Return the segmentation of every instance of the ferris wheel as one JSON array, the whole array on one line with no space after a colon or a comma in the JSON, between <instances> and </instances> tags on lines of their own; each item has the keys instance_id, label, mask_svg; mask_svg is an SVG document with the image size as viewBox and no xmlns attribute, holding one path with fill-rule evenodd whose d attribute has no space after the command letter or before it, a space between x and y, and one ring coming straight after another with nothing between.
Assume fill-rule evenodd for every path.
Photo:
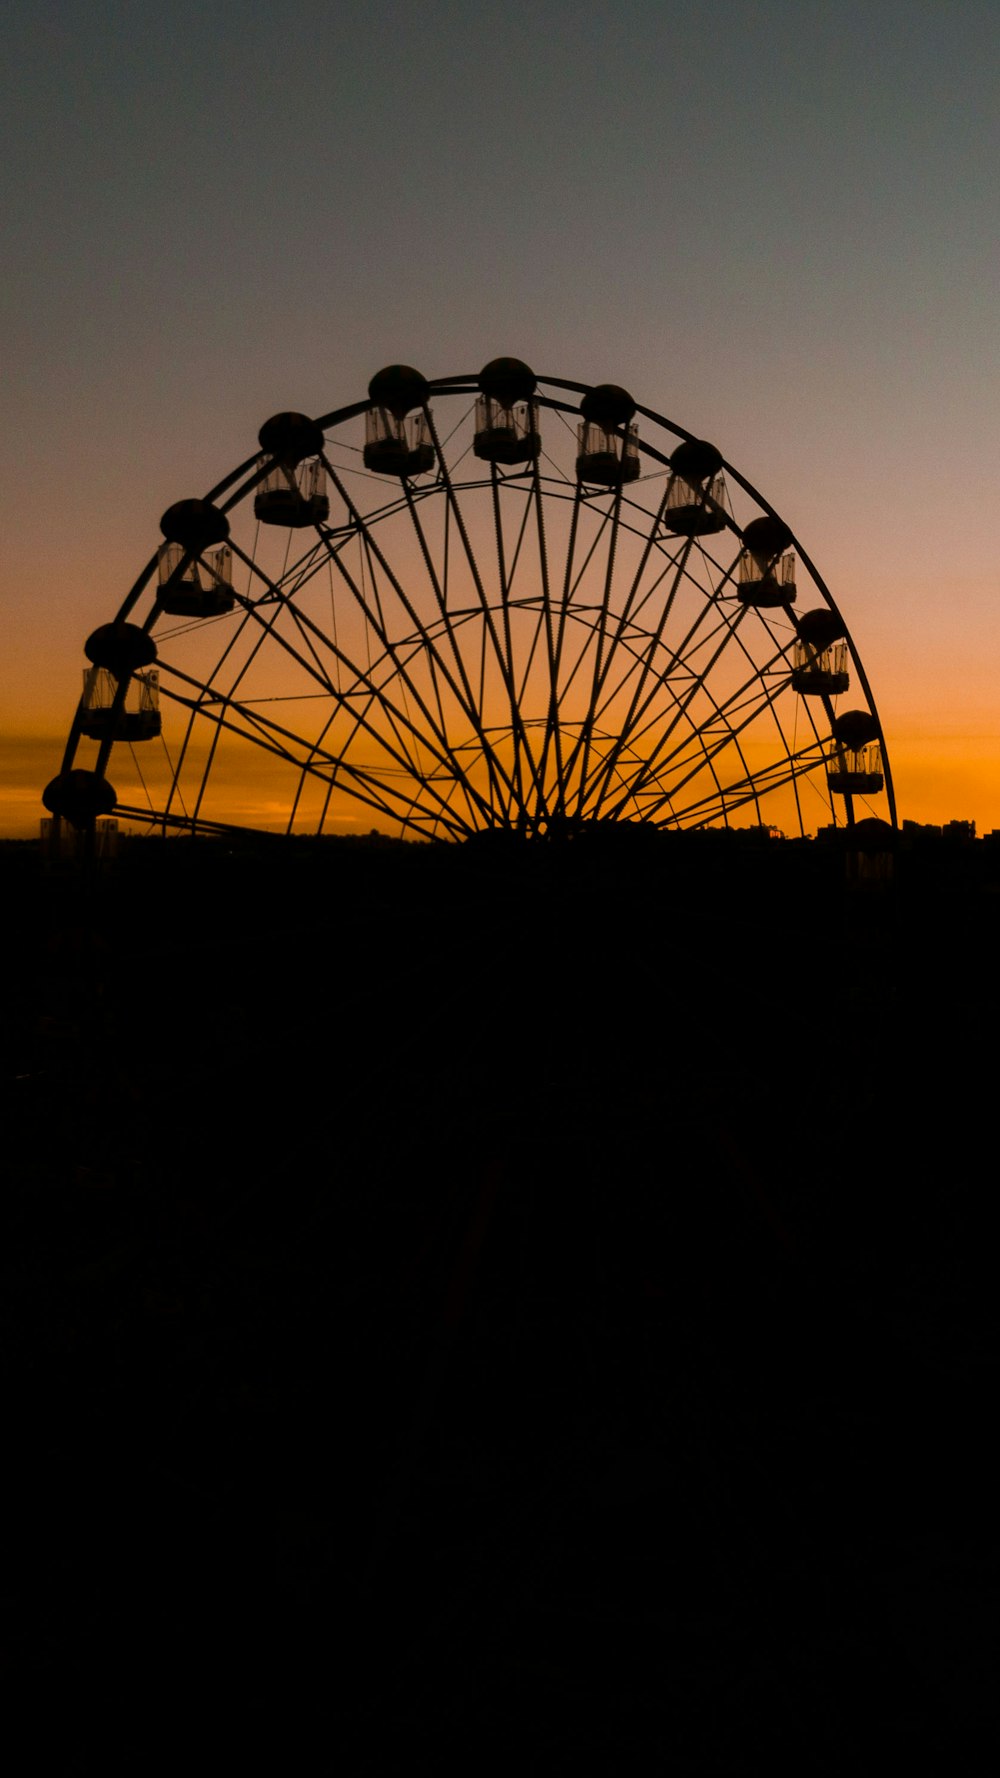
<instances>
[{"instance_id":1,"label":"ferris wheel","mask_svg":"<svg viewBox=\"0 0 1000 1778\"><path fill-rule=\"evenodd\" d=\"M863 665L836 603L788 526L719 451L615 387L537 376L521 361L503 357L477 375L427 379L405 365L379 371L364 398L316 419L282 412L261 426L258 449L204 496L174 503L161 519L163 538L112 618L87 639L83 689L59 773L43 794L50 813L80 829L113 812L164 831L249 827L304 834L358 828L454 840L497 829L533 836L572 833L593 822L636 822L677 829L759 824L801 833L895 810L882 730Z\"/></svg>"}]
</instances>

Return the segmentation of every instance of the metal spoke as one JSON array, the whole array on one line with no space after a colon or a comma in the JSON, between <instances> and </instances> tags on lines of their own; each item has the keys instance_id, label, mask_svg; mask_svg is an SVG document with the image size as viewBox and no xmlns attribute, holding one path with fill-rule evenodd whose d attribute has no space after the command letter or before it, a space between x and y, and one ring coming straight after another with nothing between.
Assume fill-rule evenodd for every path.
<instances>
[{"instance_id":1,"label":"metal spoke","mask_svg":"<svg viewBox=\"0 0 1000 1778\"><path fill-rule=\"evenodd\" d=\"M650 693L645 703L641 703L642 695L652 669L652 662L673 609L677 593L685 574L690 544L681 551L680 560L673 564L675 568L674 579L661 611L657 625L650 638L646 657L643 661L630 706L622 724L622 746L635 736L637 722L640 721L656 694L656 688ZM633 614L634 619L670 570L666 569L655 581L654 585ZM665 682L669 668L665 668L658 676L657 684ZM617 755L613 754L606 777L608 783ZM597 813L603 800L603 792L597 799ZM689 638L697 628L697 622L689 633Z\"/></svg>"},{"instance_id":2,"label":"metal spoke","mask_svg":"<svg viewBox=\"0 0 1000 1778\"><path fill-rule=\"evenodd\" d=\"M504 800L503 784L511 797L516 793L509 775L487 744L483 723L483 694L482 687L484 668L481 668L481 688L479 700L474 697L466 666L450 623L446 595L420 520L417 507L407 482L405 488L408 506L420 549L447 637L451 643L464 695L464 705L481 746L488 770L493 798L491 805L491 819ZM443 566L447 572L447 558L445 554Z\"/></svg>"},{"instance_id":3,"label":"metal spoke","mask_svg":"<svg viewBox=\"0 0 1000 1778\"><path fill-rule=\"evenodd\" d=\"M439 665L451 693L461 702L457 685L445 667L431 636L420 623L416 613L401 584L389 569L386 559L368 530L363 526L333 470L331 476L358 528L369 563L375 559L388 579L408 616L414 632L423 636L428 660L431 664L431 679L437 705L436 716L431 710L411 676L405 672L398 657L397 648L390 639L378 599L376 575L370 570L377 611L374 615L361 587L356 583L343 560L341 551L330 551L331 557L362 614L388 656L392 659L402 683L407 686L434 738L441 755L449 760L458 778L463 776L449 739L436 676L432 666ZM488 807L478 798L482 807Z\"/></svg>"},{"instance_id":4,"label":"metal spoke","mask_svg":"<svg viewBox=\"0 0 1000 1778\"><path fill-rule=\"evenodd\" d=\"M324 641L330 651L352 675L355 682L375 694L379 710L383 711L419 737L419 732L408 723L405 715L389 698L385 687L376 685L372 677L355 663L303 613L295 613L297 618ZM272 623L269 631L291 657L338 702L343 701L345 694L338 690L321 665L312 666L288 640L277 632ZM391 746L384 735L369 723L363 722L364 731L381 746L397 764L417 775L416 767L406 753ZM290 602L281 587L272 581L247 558L243 557L285 609L289 608ZM250 605L251 616L258 617L257 606ZM234 545L234 553L243 554ZM439 762L443 762L443 756L439 755Z\"/></svg>"},{"instance_id":5,"label":"metal spoke","mask_svg":"<svg viewBox=\"0 0 1000 1778\"><path fill-rule=\"evenodd\" d=\"M756 694L761 701L754 706L754 714L766 708L774 693L773 688L769 693L766 681L777 661L783 659L780 652L753 673L722 700L716 700L704 683L697 675L690 675L694 693L701 692L710 698L714 714L723 717L733 708L740 709L739 701L748 691ZM647 723L628 732L633 745L655 730L658 722L662 720L662 712L657 712ZM687 742L683 739L660 760L660 767L673 762L683 750ZM777 689L784 692L788 687L791 677L785 676ZM670 687L671 683L665 676L663 682L664 687Z\"/></svg>"},{"instance_id":6,"label":"metal spoke","mask_svg":"<svg viewBox=\"0 0 1000 1778\"><path fill-rule=\"evenodd\" d=\"M579 751L582 746L580 773L580 790L577 802L577 814L582 813L583 800L595 713L602 683L602 658L614 573L622 499L623 480L617 483L613 496L611 524L603 591L597 628L594 673L590 697L580 736L567 765L567 771L572 772ZM623 471L627 438L622 436L622 459Z\"/></svg>"},{"instance_id":7,"label":"metal spoke","mask_svg":"<svg viewBox=\"0 0 1000 1778\"><path fill-rule=\"evenodd\" d=\"M644 772L647 776L655 764L658 754L675 729L699 690L704 679L717 663L736 630L745 617L747 608L742 607L731 627L727 627L723 640L715 651L701 679L696 679L686 699L682 700L676 712L669 721L663 735L650 751ZM609 818L614 819L619 809L619 804L614 804L610 812Z\"/></svg>"},{"instance_id":8,"label":"metal spoke","mask_svg":"<svg viewBox=\"0 0 1000 1778\"><path fill-rule=\"evenodd\" d=\"M754 705L749 714L739 723L734 726L730 725L729 731L717 745L710 750L710 757L715 758L736 740L737 736L756 720L765 708L770 708L773 715L773 701L786 688L782 682L760 703ZM701 768L700 764L695 770L687 773L673 788L675 794L691 780ZM786 758L791 756L783 732L779 730L785 750ZM652 812L659 806L654 804Z\"/></svg>"},{"instance_id":9,"label":"metal spoke","mask_svg":"<svg viewBox=\"0 0 1000 1778\"><path fill-rule=\"evenodd\" d=\"M790 758L777 763L755 779L747 778L727 787L730 811L755 803L759 811L759 798L784 787L796 779L812 773L821 761L811 749L805 749ZM710 799L703 799L674 812L675 821L681 825L689 815L697 818L692 825L709 825L716 811Z\"/></svg>"},{"instance_id":10,"label":"metal spoke","mask_svg":"<svg viewBox=\"0 0 1000 1778\"><path fill-rule=\"evenodd\" d=\"M257 604L246 601L247 614L260 625L264 633L258 641L258 649L266 638L273 638L284 650L338 704L347 706L347 694L337 688L324 670L303 656L276 628L277 617L290 603L281 588L235 546L234 550L263 582L278 601L270 619L262 618ZM390 700L384 688L380 687L341 650L335 648L329 638L322 637L357 684L374 694L380 713L391 714L402 726L407 726L405 717ZM405 751L391 744L384 733L362 716L360 725L366 734L402 769L415 777L421 776ZM440 794L425 774L421 780L433 800L441 802ZM256 649L238 675L232 690L240 683L257 651ZM303 614L298 614L309 627L322 634ZM207 769L194 818L202 800Z\"/></svg>"},{"instance_id":11,"label":"metal spoke","mask_svg":"<svg viewBox=\"0 0 1000 1778\"><path fill-rule=\"evenodd\" d=\"M698 770L708 768L716 782L722 804L722 812L725 820L724 792L714 768L714 756L705 739L705 726L694 723L674 686L665 678L662 689L673 699L674 708L689 722L689 728L676 748L654 767L651 774L654 782L660 786L666 769L694 743L694 753L700 746L702 755ZM608 793L613 775L619 777L630 798L638 794L638 780L626 780L619 762L624 752L620 736L614 744L609 760L600 762L595 769L592 784L599 790L590 818L596 818L604 796ZM701 690L712 705L712 720L726 721L725 706L718 703L707 686L701 685ZM734 742L742 764L748 769L737 734L730 726L727 743ZM649 732L664 716L662 712L639 735ZM644 763L639 755L636 768L641 772ZM634 751L635 736L629 744L629 751ZM664 798L670 804L669 795Z\"/></svg>"},{"instance_id":12,"label":"metal spoke","mask_svg":"<svg viewBox=\"0 0 1000 1778\"><path fill-rule=\"evenodd\" d=\"M505 657L478 565L451 479L447 463L439 442L433 415L428 407L424 412L439 464L439 471L446 495L446 512L453 517L482 610L484 620L507 692L511 713L511 722L515 737L519 737L532 778L539 790L537 769L523 725L514 687L513 665L509 657ZM517 800L519 824L528 825L528 809L516 783L509 781L511 791Z\"/></svg>"},{"instance_id":13,"label":"metal spoke","mask_svg":"<svg viewBox=\"0 0 1000 1778\"><path fill-rule=\"evenodd\" d=\"M559 712L560 700L560 678L563 646L570 599L580 513L582 505L582 489L578 479L575 486L571 511L569 535L562 591L557 617L555 642L552 697L548 714L545 735L545 752L553 742L557 766L557 812L560 817L565 817L568 788L562 746Z\"/></svg>"},{"instance_id":14,"label":"metal spoke","mask_svg":"<svg viewBox=\"0 0 1000 1778\"><path fill-rule=\"evenodd\" d=\"M248 741L298 769L304 769L325 782L329 781L328 773L314 763L303 764L283 743L303 744L300 737L238 701L219 694L219 708L201 707L198 713L221 729L228 729L244 741ZM325 764L355 780L351 793L393 819L400 819L399 811L386 799L393 796L405 806L422 813L422 805L395 785L386 785L384 778L356 765L347 765L341 757L317 749ZM170 686L164 686L164 696L190 708L193 702ZM248 726L242 727L230 720L229 711L235 711ZM473 830L451 818L448 824L467 833ZM185 680L189 677L172 668L173 676Z\"/></svg>"}]
</instances>

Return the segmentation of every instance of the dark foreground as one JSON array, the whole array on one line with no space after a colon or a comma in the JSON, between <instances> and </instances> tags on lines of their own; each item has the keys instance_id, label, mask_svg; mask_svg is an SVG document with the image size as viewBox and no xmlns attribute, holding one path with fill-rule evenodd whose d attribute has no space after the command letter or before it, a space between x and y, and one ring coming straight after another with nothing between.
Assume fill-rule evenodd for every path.
<instances>
[{"instance_id":1,"label":"dark foreground","mask_svg":"<svg viewBox=\"0 0 1000 1778\"><path fill-rule=\"evenodd\" d=\"M316 1755L347 1772L643 1770L758 1772L782 1753L806 1770L900 1768L919 1753L945 1771L995 1750L998 1576L996 1123L997 873L898 862L895 888L844 888L842 860L815 847L417 851L346 846L249 855L133 846L100 884L43 874L27 850L3 860L16 911L8 968L3 1362L9 1479L3 1656L44 1770L71 1773L311 1765Z\"/></svg>"}]
</instances>

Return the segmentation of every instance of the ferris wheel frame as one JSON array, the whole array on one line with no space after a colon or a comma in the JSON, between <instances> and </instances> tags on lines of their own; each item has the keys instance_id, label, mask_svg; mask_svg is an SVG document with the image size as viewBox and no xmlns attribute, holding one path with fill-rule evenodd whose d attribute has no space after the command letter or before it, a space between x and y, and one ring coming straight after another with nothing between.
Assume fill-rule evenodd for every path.
<instances>
[{"instance_id":1,"label":"ferris wheel frame","mask_svg":"<svg viewBox=\"0 0 1000 1778\"><path fill-rule=\"evenodd\" d=\"M657 798L647 788L657 778L653 767L638 759L638 778L615 797L610 788L615 769L630 741L630 734L601 731L598 722L598 699L602 688L601 653L616 616L611 605L611 577L617 527L629 528L623 517L623 482L599 491L608 496L613 517L608 572L597 620L596 666L590 703L572 734L563 731L558 711L546 719L541 774L527 738L527 728L542 722L522 707L517 696L509 633L507 637L509 720L502 741L513 753L515 784L509 766L500 763L498 724L487 724L470 691L467 699L459 687L460 701L474 719L478 714L477 739L491 788L485 796L459 757L467 743L448 731L443 716L439 725L430 711L424 714L430 726L420 738L455 780L447 797L437 787L437 776L432 772L418 792L428 799L422 804L417 797L407 814L407 798L395 787L390 794L378 779L344 758L266 719L254 718L255 732L239 731L243 739L280 753L286 743L298 744L299 756L282 753L301 773L286 830L291 832L307 773L314 770L329 783L320 831L324 823L334 783L359 802L368 804L378 816L422 837L460 838L485 827L511 828L523 832L560 832L590 820L635 819L624 810L639 811L634 782L644 782L647 804L637 818L659 827L729 825L729 816L742 806L753 805L761 821L761 801L777 788L793 787L801 832L805 832L798 792L798 779L816 772L829 757L810 707L814 701L824 712L830 736L834 734L835 713L831 696L825 692L814 699L802 698L816 740L805 749L802 764L790 746L773 705L789 682L783 680L765 700L784 746L784 759L778 756L772 768L754 773L745 759L738 729L731 726L722 747L733 745L744 768L744 778L736 783L737 794L728 796L715 768L714 757L700 736L705 757L696 769L708 768L719 795L706 797L703 820L696 804L687 822L673 820L669 791ZM400 477L398 489L376 515L359 513L346 492L325 440L319 457L357 527L370 542L370 528L383 511L410 508L434 494L443 495L448 511L454 514L480 596L484 627L492 634L498 660L503 668L504 646L494 627L508 619L508 590L504 574L502 525L498 510L496 519L502 599L491 606L480 580L462 522L453 473L447 463L430 406L432 397L478 397L482 388L482 374L441 377L428 381L419 407L433 443L435 480L420 486L405 475ZM718 454L722 474L781 530L839 628L866 701L871 737L881 749L882 770L891 826L897 825L894 789L882 725L860 654L836 601L803 546L767 500L737 468ZM181 767L177 765L165 807L158 809L105 801L102 810L167 830L177 828L200 832L227 831L234 826L200 814L214 754L214 743L193 811L173 808ZM665 432L684 445L698 446L697 436L652 408L631 402L632 412L657 430L657 444L645 433L630 443L628 421L607 427L608 436L618 439L622 455L634 448L645 463L672 478L671 454L660 447ZM208 491L201 504L218 509L228 522L228 514L260 488L280 460L259 448ZM455 614L440 606L441 633L406 600L404 589L397 585L400 599L413 618L412 633L381 637L405 687L408 682L399 661L421 648L445 671L445 663L437 645L442 635L455 629ZM596 386L550 376L538 376L530 399L534 410L547 410L577 423L588 402L607 385ZM562 806L550 807L544 782L549 755L558 756L563 739L572 755L573 770L582 770L576 812ZM101 736L91 778L105 784L113 746L122 738L122 721L129 678L127 671L118 685L106 730ZM163 688L172 700L189 708L188 737L196 716L206 716L217 725L216 741L226 720L206 707L206 683L192 675L186 690L173 686ZM151 557L120 604L112 626L132 628L130 621L142 596L157 574L162 546ZM370 397L336 408L310 424L324 436L373 411L376 402ZM548 628L550 653L552 624L565 621L569 606L569 570L560 605L546 583L539 597L539 635L543 625ZM82 699L68 735L59 782L66 782L73 772L77 750L84 731L84 709ZM290 601L280 584L268 578L254 560L234 541L230 547L251 573L267 583L276 612ZM388 712L389 725L397 730L408 723L369 670L366 683L373 700L381 702L381 714ZM572 535L581 505L594 500L579 476L574 486L567 482L564 498L570 500ZM604 785L594 807L587 809L588 766L591 755L602 763ZM149 640L155 657L152 634L163 611L156 597L137 630ZM527 474L543 527L541 473L537 456ZM845 825L855 825L854 798L849 789L844 796ZM466 815L458 815L453 804L454 786L459 784L466 803ZM311 545L333 536L333 528L317 522ZM698 687L712 701L711 687L705 688L713 662L699 674ZM307 648L312 647L308 619L295 613ZM756 676L762 686L764 670L747 654L752 670L747 684ZM740 619L725 628L719 652L727 646ZM485 463L474 485L483 488L489 486ZM488 465L496 505L497 464ZM652 675L650 654L642 668L642 684ZM535 778L533 803L530 784L526 794L521 773ZM168 670L172 678L184 682L184 671L172 665ZM780 609L794 629L795 619L789 604ZM731 518L729 526L739 540L743 537L740 526ZM611 647L622 646L623 621ZM461 669L461 656L452 633L449 638ZM828 790L826 800L836 823L833 798ZM647 552L655 534L655 523L648 533ZM724 707L716 706L720 719L727 720ZM528 482L520 475L499 480L517 479L526 487ZM247 610L246 622L250 612L250 601L239 600ZM539 547L544 560L544 526ZM690 536L684 546L685 558L693 540ZM412 764L412 749L401 754ZM329 636L321 636L327 647L332 647ZM433 580L434 563L426 563ZM678 579L687 569L677 566ZM685 713L680 705L677 720Z\"/></svg>"}]
</instances>

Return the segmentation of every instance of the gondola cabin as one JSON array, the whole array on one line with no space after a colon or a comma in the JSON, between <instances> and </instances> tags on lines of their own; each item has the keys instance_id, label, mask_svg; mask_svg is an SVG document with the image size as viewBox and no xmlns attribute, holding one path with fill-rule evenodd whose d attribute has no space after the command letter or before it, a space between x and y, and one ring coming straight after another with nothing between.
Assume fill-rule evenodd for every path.
<instances>
[{"instance_id":1,"label":"gondola cabin","mask_svg":"<svg viewBox=\"0 0 1000 1778\"><path fill-rule=\"evenodd\" d=\"M374 406L366 413L366 438L363 455L365 467L377 473L409 478L428 473L434 467L435 455L425 411L395 414L388 407Z\"/></svg>"},{"instance_id":2,"label":"gondola cabin","mask_svg":"<svg viewBox=\"0 0 1000 1778\"><path fill-rule=\"evenodd\" d=\"M537 414L533 402L522 402L508 405L488 395L479 395L476 402L473 450L476 458L503 466L513 466L530 463L536 459L540 450L540 435L537 428Z\"/></svg>"},{"instance_id":3,"label":"gondola cabin","mask_svg":"<svg viewBox=\"0 0 1000 1778\"><path fill-rule=\"evenodd\" d=\"M727 496L724 476L720 473L702 488L691 483L676 473L669 484L663 522L664 529L668 534L691 538L721 533L726 528L727 520L726 514Z\"/></svg>"},{"instance_id":4,"label":"gondola cabin","mask_svg":"<svg viewBox=\"0 0 1000 1778\"><path fill-rule=\"evenodd\" d=\"M636 480L641 472L637 440L637 422L632 422L623 428L624 439L620 438L616 430L592 419L583 419L578 426L578 452L576 460L577 479L582 484L613 488Z\"/></svg>"},{"instance_id":5,"label":"gondola cabin","mask_svg":"<svg viewBox=\"0 0 1000 1778\"><path fill-rule=\"evenodd\" d=\"M880 744L875 742L858 748L838 747L827 766L827 780L830 791L835 794L876 794L882 791L884 784Z\"/></svg>"},{"instance_id":6,"label":"gondola cabin","mask_svg":"<svg viewBox=\"0 0 1000 1778\"><path fill-rule=\"evenodd\" d=\"M884 785L878 722L869 711L856 710L846 712L836 718L832 727L833 749L827 759L827 781L830 792L842 795L879 793Z\"/></svg>"},{"instance_id":7,"label":"gondola cabin","mask_svg":"<svg viewBox=\"0 0 1000 1778\"><path fill-rule=\"evenodd\" d=\"M277 462L268 473L255 497L254 506L255 515L262 524L295 529L305 528L328 521L330 508L326 487L326 467L319 459L313 459L294 466Z\"/></svg>"},{"instance_id":8,"label":"gondola cabin","mask_svg":"<svg viewBox=\"0 0 1000 1778\"><path fill-rule=\"evenodd\" d=\"M81 733L91 739L102 740L111 734L117 740L140 742L154 738L161 733L161 717L159 707L159 673L154 668L135 672L129 677L123 705L116 715L115 708L120 679L106 667L95 666L84 669L80 725Z\"/></svg>"},{"instance_id":9,"label":"gondola cabin","mask_svg":"<svg viewBox=\"0 0 1000 1778\"><path fill-rule=\"evenodd\" d=\"M207 550L198 558L189 555L180 543L168 542L160 547L158 566L158 602L164 612L173 616L196 619L222 615L234 609L235 597L232 582L232 551L228 545L216 550Z\"/></svg>"},{"instance_id":10,"label":"gondola cabin","mask_svg":"<svg viewBox=\"0 0 1000 1778\"><path fill-rule=\"evenodd\" d=\"M801 695L835 696L847 689L849 684L847 643L843 621L831 607L821 607L802 613L796 620L797 637L794 644L791 681L793 689Z\"/></svg>"},{"instance_id":11,"label":"gondola cabin","mask_svg":"<svg viewBox=\"0 0 1000 1778\"><path fill-rule=\"evenodd\" d=\"M841 640L824 649L820 649L798 637L793 647L792 688L802 696L836 696L848 689L849 683L847 644Z\"/></svg>"},{"instance_id":12,"label":"gondola cabin","mask_svg":"<svg viewBox=\"0 0 1000 1778\"><path fill-rule=\"evenodd\" d=\"M770 563L748 550L744 550L739 557L736 594L743 604L761 609L778 608L794 603L796 595L794 554L789 553Z\"/></svg>"}]
</instances>

